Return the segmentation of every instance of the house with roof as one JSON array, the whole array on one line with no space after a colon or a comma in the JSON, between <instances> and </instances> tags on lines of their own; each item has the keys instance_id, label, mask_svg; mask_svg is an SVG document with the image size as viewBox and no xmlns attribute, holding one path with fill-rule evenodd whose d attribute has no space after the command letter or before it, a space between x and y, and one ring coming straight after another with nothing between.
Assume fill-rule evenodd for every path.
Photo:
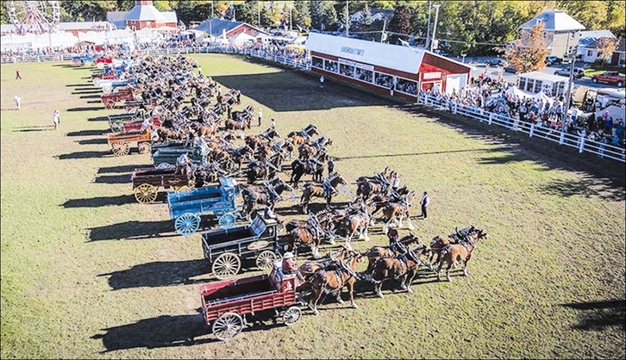
<instances>
[{"instance_id":1,"label":"house with roof","mask_svg":"<svg viewBox=\"0 0 626 360\"><path fill-rule=\"evenodd\" d=\"M599 51L598 44L601 39L606 38L613 39L617 39L613 33L609 30L597 30L593 31L582 31L580 36L578 48L577 52L577 56L581 57L582 61L589 63L593 63L597 60L599 55Z\"/></svg>"},{"instance_id":2,"label":"house with roof","mask_svg":"<svg viewBox=\"0 0 626 360\"><path fill-rule=\"evenodd\" d=\"M128 28L132 30L140 30L145 28L162 29L167 29L176 30L178 21L175 11L165 12L161 12L153 6L153 1L141 0L136 0L135 5L130 11L126 12L115 11L111 12L107 12L107 21L111 22L119 29Z\"/></svg>"},{"instance_id":3,"label":"house with roof","mask_svg":"<svg viewBox=\"0 0 626 360\"><path fill-rule=\"evenodd\" d=\"M394 10L386 9L370 9L371 19L371 23L378 21L382 21L385 20L390 21L394 14ZM356 12L350 16L350 20L352 24L362 24L365 16L365 11L361 10ZM365 24L368 25L370 24Z\"/></svg>"},{"instance_id":4,"label":"house with roof","mask_svg":"<svg viewBox=\"0 0 626 360\"><path fill-rule=\"evenodd\" d=\"M194 28L194 30L202 31L206 33L210 39L215 39L220 38L228 40L234 45L239 45L243 42L247 42L253 39L256 41L261 42L258 39L271 37L271 34L261 29L247 23L239 21L235 21L217 18L212 18L204 21ZM232 42L231 39L235 39Z\"/></svg>"},{"instance_id":5,"label":"house with roof","mask_svg":"<svg viewBox=\"0 0 626 360\"><path fill-rule=\"evenodd\" d=\"M531 31L538 23L543 23L544 26L542 35L547 47L550 51L549 56L556 56L561 58L572 57L576 55L581 33L586 27L568 15L565 11L556 9L549 9L542 12L527 22L518 27L519 33Z\"/></svg>"}]
</instances>

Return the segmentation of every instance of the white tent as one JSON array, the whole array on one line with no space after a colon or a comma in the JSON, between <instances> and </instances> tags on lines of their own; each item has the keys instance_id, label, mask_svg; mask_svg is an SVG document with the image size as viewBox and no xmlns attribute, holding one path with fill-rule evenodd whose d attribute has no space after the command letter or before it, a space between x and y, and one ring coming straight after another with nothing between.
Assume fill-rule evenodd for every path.
<instances>
[{"instance_id":1,"label":"white tent","mask_svg":"<svg viewBox=\"0 0 626 360\"><path fill-rule=\"evenodd\" d=\"M626 108L623 106L611 105L606 108L601 110L597 110L595 116L596 114L596 118L601 117L605 112L608 113L608 116L613 118L615 123L619 119L624 120L625 116L625 112Z\"/></svg>"},{"instance_id":2,"label":"white tent","mask_svg":"<svg viewBox=\"0 0 626 360\"><path fill-rule=\"evenodd\" d=\"M241 46L247 43L255 41L255 37L249 35L243 32L242 32L229 39L231 44L235 46Z\"/></svg>"}]
</instances>

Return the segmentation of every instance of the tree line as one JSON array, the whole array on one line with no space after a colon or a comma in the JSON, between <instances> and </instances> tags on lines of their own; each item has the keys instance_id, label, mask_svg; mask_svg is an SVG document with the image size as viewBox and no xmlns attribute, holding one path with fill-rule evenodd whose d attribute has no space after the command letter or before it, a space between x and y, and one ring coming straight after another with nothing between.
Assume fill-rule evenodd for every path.
<instances>
[{"instance_id":1,"label":"tree line","mask_svg":"<svg viewBox=\"0 0 626 360\"><path fill-rule=\"evenodd\" d=\"M401 40L425 46L434 22L434 8L429 8L429 1L398 0L394 1L320 0L274 1L243 0L235 1L200 0L154 0L154 6L161 11L176 11L178 19L187 25L214 17L223 17L240 21L264 28L281 28L290 26L295 29L326 31L343 31L349 22L349 33L362 38L395 43ZM623 0L602 0L596 1L578 0L503 1L452 0L431 2L440 4L436 34L440 48L454 55L464 54L471 56L497 53L502 46L518 37L517 28L544 10L554 8L563 10L590 30L610 29L617 37L625 35L625 10ZM129 11L134 5L134 0L61 0L61 21L104 21L108 11ZM373 13L381 10L390 10L394 13L388 21L372 21ZM345 14L352 14L363 10L363 17L359 23L351 23ZM8 23L6 7L2 5L0 16L3 23Z\"/></svg>"}]
</instances>

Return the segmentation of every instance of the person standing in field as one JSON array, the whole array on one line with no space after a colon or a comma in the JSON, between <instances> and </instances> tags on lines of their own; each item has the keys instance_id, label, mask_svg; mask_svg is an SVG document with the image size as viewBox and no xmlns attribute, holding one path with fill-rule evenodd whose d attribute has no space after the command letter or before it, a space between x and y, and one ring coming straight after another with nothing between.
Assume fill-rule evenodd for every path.
<instances>
[{"instance_id":1,"label":"person standing in field","mask_svg":"<svg viewBox=\"0 0 626 360\"><path fill-rule=\"evenodd\" d=\"M259 108L258 113L258 125L260 128L262 121L262 117L263 113L261 108Z\"/></svg>"},{"instance_id":2,"label":"person standing in field","mask_svg":"<svg viewBox=\"0 0 626 360\"><path fill-rule=\"evenodd\" d=\"M60 114L58 110L55 110L53 114L53 119L54 129L57 130L60 124Z\"/></svg>"},{"instance_id":3,"label":"person standing in field","mask_svg":"<svg viewBox=\"0 0 626 360\"><path fill-rule=\"evenodd\" d=\"M15 95L14 97L14 101L16 105L18 110L22 109L21 108L21 98L19 96Z\"/></svg>"},{"instance_id":4,"label":"person standing in field","mask_svg":"<svg viewBox=\"0 0 626 360\"><path fill-rule=\"evenodd\" d=\"M21 74L19 69L16 69L16 80L18 79L22 79Z\"/></svg>"},{"instance_id":5,"label":"person standing in field","mask_svg":"<svg viewBox=\"0 0 626 360\"><path fill-rule=\"evenodd\" d=\"M420 200L422 214L420 216L424 218L422 219L426 219L427 217L427 208L430 204L430 200L427 192L425 191L422 196Z\"/></svg>"}]
</instances>

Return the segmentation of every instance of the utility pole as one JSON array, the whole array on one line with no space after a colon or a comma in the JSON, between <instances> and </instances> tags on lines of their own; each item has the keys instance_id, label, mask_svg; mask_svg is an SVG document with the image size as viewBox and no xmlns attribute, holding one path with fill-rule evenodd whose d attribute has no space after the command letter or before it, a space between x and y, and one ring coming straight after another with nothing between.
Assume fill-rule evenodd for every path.
<instances>
[{"instance_id":1,"label":"utility pole","mask_svg":"<svg viewBox=\"0 0 626 360\"><path fill-rule=\"evenodd\" d=\"M387 35L385 30L386 28L387 18L383 19L384 23L383 25L383 29L381 35L381 41L379 42L383 43L387 39Z\"/></svg>"},{"instance_id":2,"label":"utility pole","mask_svg":"<svg viewBox=\"0 0 626 360\"><path fill-rule=\"evenodd\" d=\"M568 92L566 97L566 101L563 105L562 116L562 132L566 132L566 122L571 100L571 96L573 80L575 60L577 60L574 58L569 59L570 71L568 86Z\"/></svg>"},{"instance_id":3,"label":"utility pole","mask_svg":"<svg viewBox=\"0 0 626 360\"><path fill-rule=\"evenodd\" d=\"M436 39L436 31L438 19L439 6L440 8L441 4L436 4L432 6L436 7L435 8L435 17L432 35L432 40L430 44L430 51L432 52L434 49L434 47Z\"/></svg>"},{"instance_id":4,"label":"utility pole","mask_svg":"<svg viewBox=\"0 0 626 360\"><path fill-rule=\"evenodd\" d=\"M429 48L430 40L430 31L431 17L431 13L432 1L429 1L428 4L428 12L427 29L427 33L425 45L425 48Z\"/></svg>"},{"instance_id":5,"label":"utility pole","mask_svg":"<svg viewBox=\"0 0 626 360\"><path fill-rule=\"evenodd\" d=\"M345 28L345 35L348 36L349 36L349 28L350 24L349 13L349 0L346 0L346 4L345 17L346 21Z\"/></svg>"},{"instance_id":6,"label":"utility pole","mask_svg":"<svg viewBox=\"0 0 626 360\"><path fill-rule=\"evenodd\" d=\"M260 27L261 26L260 15L260 6L258 6L262 4L262 1L258 1L257 4L257 10L258 20L258 24L256 24Z\"/></svg>"},{"instance_id":7,"label":"utility pole","mask_svg":"<svg viewBox=\"0 0 626 360\"><path fill-rule=\"evenodd\" d=\"M289 30L292 31L292 14L293 6L290 6L289 9Z\"/></svg>"}]
</instances>

